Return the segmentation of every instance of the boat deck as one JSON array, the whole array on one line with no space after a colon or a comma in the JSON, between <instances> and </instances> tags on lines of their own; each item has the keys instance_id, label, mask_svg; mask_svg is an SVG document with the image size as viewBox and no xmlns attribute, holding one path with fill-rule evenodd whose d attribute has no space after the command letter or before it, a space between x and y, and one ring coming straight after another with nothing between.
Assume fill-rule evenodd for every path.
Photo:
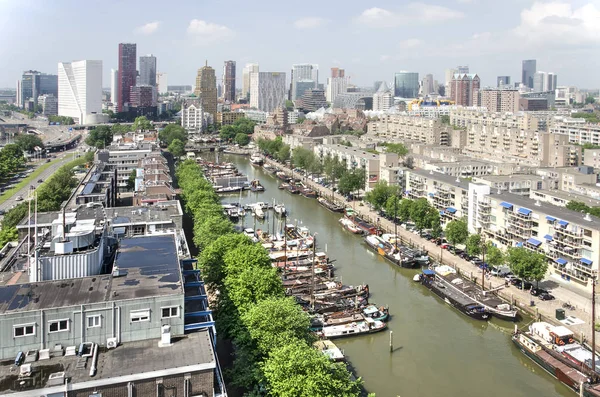
<instances>
[{"instance_id":1,"label":"boat deck","mask_svg":"<svg viewBox=\"0 0 600 397\"><path fill-rule=\"evenodd\" d=\"M484 295L482 291L481 286L475 284L464 277L459 276L456 274L450 274L446 275L439 275L463 292L479 302L491 307L494 308L505 303L493 293L487 293ZM462 280L462 283L455 284L451 282L457 279Z\"/></svg>"},{"instance_id":2,"label":"boat deck","mask_svg":"<svg viewBox=\"0 0 600 397\"><path fill-rule=\"evenodd\" d=\"M465 306L478 303L474 300L460 293L444 283L445 279L444 281L436 280L434 283L434 288L442 289L442 293L459 304Z\"/></svg>"},{"instance_id":3,"label":"boat deck","mask_svg":"<svg viewBox=\"0 0 600 397\"><path fill-rule=\"evenodd\" d=\"M544 361L548 363L555 368L555 375L560 381L563 376L568 378L572 380L575 384L579 384L587 382L588 378L584 374L573 368L567 365L555 358L546 351L541 350L535 353L539 357Z\"/></svg>"}]
</instances>

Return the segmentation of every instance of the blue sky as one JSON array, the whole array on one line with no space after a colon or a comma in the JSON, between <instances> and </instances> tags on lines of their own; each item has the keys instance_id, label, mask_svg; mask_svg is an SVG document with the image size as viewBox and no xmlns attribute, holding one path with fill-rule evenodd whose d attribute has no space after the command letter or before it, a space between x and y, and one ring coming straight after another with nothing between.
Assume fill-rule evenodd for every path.
<instances>
[{"instance_id":1,"label":"blue sky","mask_svg":"<svg viewBox=\"0 0 600 397\"><path fill-rule=\"evenodd\" d=\"M495 84L497 75L510 75L514 81L520 81L521 59L537 59L538 70L558 73L558 85L576 85L583 88L600 88L600 74L596 71L599 59L600 29L600 1L459 0L403 1L304 1L291 3L279 1L238 1L180 0L176 1L98 0L0 0L0 87L13 87L23 70L33 69L56 74L57 62L84 59L102 59L104 71L103 86L108 87L110 68L117 68L117 47L119 42L137 42L138 55L152 53L158 57L158 70L168 73L168 85L193 84L197 69L207 60L221 78L223 60L231 59L237 62L239 86L242 68L246 62L259 62L261 71L282 71L288 73L293 63L315 63L320 65L320 82L325 82L330 66L344 67L354 84L368 86L377 80L392 81L394 72L401 70L417 71L422 76L430 72L442 83L445 69L459 65L469 65L472 72L479 73L485 85Z\"/></svg>"}]
</instances>

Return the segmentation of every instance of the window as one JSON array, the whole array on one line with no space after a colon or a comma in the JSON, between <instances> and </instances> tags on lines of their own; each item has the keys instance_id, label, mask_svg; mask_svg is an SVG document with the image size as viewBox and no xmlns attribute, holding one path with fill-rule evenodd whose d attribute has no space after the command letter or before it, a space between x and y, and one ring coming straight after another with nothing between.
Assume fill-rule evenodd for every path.
<instances>
[{"instance_id":1,"label":"window","mask_svg":"<svg viewBox=\"0 0 600 397\"><path fill-rule=\"evenodd\" d=\"M175 307L166 307L162 308L162 313L161 318L169 318L178 317L179 315L179 307L177 306L173 306Z\"/></svg>"},{"instance_id":2,"label":"window","mask_svg":"<svg viewBox=\"0 0 600 397\"><path fill-rule=\"evenodd\" d=\"M53 333L53 332L57 332L68 331L69 327L69 321L70 320L66 319L65 320L61 320L49 321L48 324L49 325L48 332Z\"/></svg>"},{"instance_id":3,"label":"window","mask_svg":"<svg viewBox=\"0 0 600 397\"><path fill-rule=\"evenodd\" d=\"M35 335L35 325L33 324L24 324L22 325L15 325L13 328L13 333L14 337L19 337Z\"/></svg>"},{"instance_id":4,"label":"window","mask_svg":"<svg viewBox=\"0 0 600 397\"><path fill-rule=\"evenodd\" d=\"M101 327L101 315L90 315L92 316L87 316L87 328L92 328Z\"/></svg>"},{"instance_id":5,"label":"window","mask_svg":"<svg viewBox=\"0 0 600 397\"><path fill-rule=\"evenodd\" d=\"M150 319L150 311L148 308L147 310L143 310L133 311L130 314L130 318L131 322L142 322L149 321Z\"/></svg>"}]
</instances>

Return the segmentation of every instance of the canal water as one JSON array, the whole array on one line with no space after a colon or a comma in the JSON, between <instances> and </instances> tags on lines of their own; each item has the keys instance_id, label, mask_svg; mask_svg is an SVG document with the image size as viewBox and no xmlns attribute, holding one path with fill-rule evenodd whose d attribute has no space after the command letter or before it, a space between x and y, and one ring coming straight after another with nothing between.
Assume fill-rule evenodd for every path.
<instances>
[{"instance_id":1,"label":"canal water","mask_svg":"<svg viewBox=\"0 0 600 397\"><path fill-rule=\"evenodd\" d=\"M259 179L267 191L260 193L244 192L240 198L239 194L224 197L223 202L249 203L258 201L284 203L289 213L287 223L298 223L317 233L318 251L326 251L335 262L337 277L341 277L344 284L368 283L372 292L370 301L379 305L388 305L392 316L388 325L393 334L394 351L390 354L389 331L347 339L336 340L336 344L342 349L359 376L364 380L365 388L379 397L455 397L500 396L504 397L537 396L549 397L575 395L572 391L561 384L523 355L513 345L509 336L515 324L494 319L488 323L473 320L453 309L412 279L418 271L398 268L371 252L360 238L342 229L338 221L341 215L329 212L315 201L277 189L278 180L260 168L252 167L246 158L230 155L220 156L221 160L235 163L240 171L252 179ZM269 218L255 226L259 229L273 228L273 214L270 210ZM245 227L254 227L254 220L250 215L244 220Z\"/></svg>"}]
</instances>

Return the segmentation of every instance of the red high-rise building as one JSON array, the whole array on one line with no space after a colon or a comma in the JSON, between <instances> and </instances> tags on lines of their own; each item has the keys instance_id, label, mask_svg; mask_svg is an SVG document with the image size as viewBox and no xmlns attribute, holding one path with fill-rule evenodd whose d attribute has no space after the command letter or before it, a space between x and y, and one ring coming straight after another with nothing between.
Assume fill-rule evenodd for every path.
<instances>
[{"instance_id":1,"label":"red high-rise building","mask_svg":"<svg viewBox=\"0 0 600 397\"><path fill-rule=\"evenodd\" d=\"M462 74L456 73L452 78L450 86L450 99L455 102L456 105L469 106L477 106L477 97L480 86L480 79L477 74Z\"/></svg>"},{"instance_id":2,"label":"red high-rise building","mask_svg":"<svg viewBox=\"0 0 600 397\"><path fill-rule=\"evenodd\" d=\"M345 71L346 70L335 67L333 68L331 68L331 77L334 78L341 77L345 77Z\"/></svg>"},{"instance_id":3,"label":"red high-rise building","mask_svg":"<svg viewBox=\"0 0 600 397\"><path fill-rule=\"evenodd\" d=\"M135 87L136 83L137 72L136 65L136 44L132 43L120 43L119 46L118 73L118 88L117 111L121 112L125 110L125 105L129 106L131 87Z\"/></svg>"}]
</instances>

